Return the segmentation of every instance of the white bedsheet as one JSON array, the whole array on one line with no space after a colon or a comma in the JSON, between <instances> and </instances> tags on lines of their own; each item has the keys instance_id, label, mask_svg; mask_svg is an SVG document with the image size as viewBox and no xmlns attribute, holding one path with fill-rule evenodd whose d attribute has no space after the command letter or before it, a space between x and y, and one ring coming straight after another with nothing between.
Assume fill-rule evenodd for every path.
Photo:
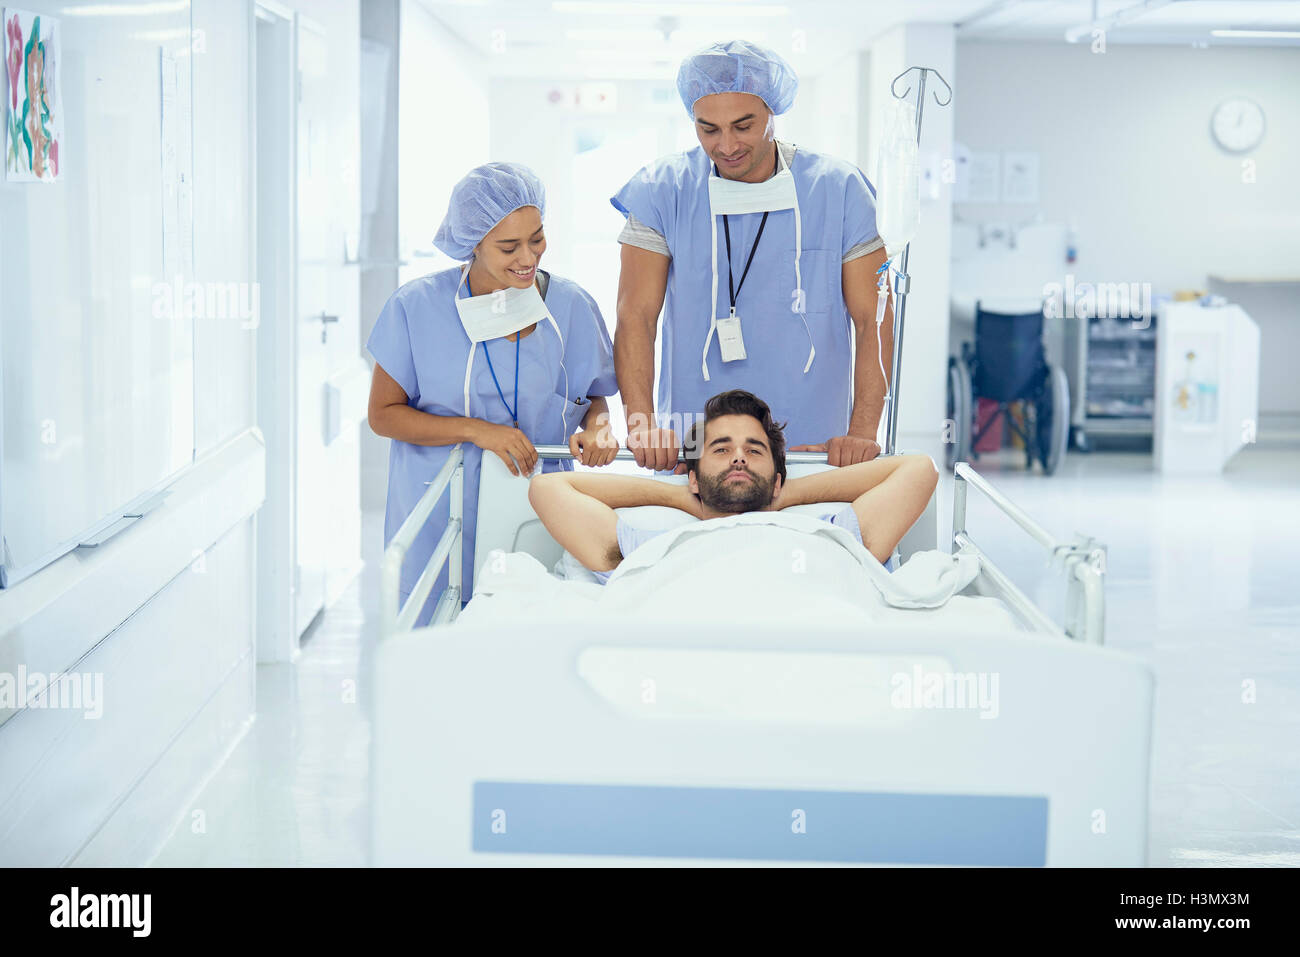
<instances>
[{"instance_id":1,"label":"white bedsheet","mask_svg":"<svg viewBox=\"0 0 1300 957\"><path fill-rule=\"evenodd\" d=\"M501 553L486 561L477 574L475 596L459 617L460 623L485 624L577 619L612 628L629 615L643 621L664 620L665 627L680 628L689 623L743 627L746 622L782 620L803 629L829 622L859 621L865 624L893 621L1022 630L1014 616L998 599L957 595L978 574L978 561L972 554L947 555L936 550L916 553L891 575L848 531L806 516L765 511L695 523L659 535L625 558L607 585L561 580L549 574L543 565L527 553Z\"/></svg>"}]
</instances>

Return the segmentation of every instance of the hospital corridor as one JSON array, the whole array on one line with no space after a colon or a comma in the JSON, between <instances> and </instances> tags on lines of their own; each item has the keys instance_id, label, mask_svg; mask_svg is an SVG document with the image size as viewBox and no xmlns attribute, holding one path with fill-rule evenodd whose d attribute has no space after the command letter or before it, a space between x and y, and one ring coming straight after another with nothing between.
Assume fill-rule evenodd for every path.
<instances>
[{"instance_id":1,"label":"hospital corridor","mask_svg":"<svg viewBox=\"0 0 1300 957\"><path fill-rule=\"evenodd\" d=\"M161 937L196 932L171 901L214 869L239 869L259 888L314 902L313 868L367 869L379 894L389 868L889 867L899 918L957 868L986 872L974 895L1060 895L1081 927L1248 930L1268 897L1245 892L1300 863L1300 0L25 0L4 9L0 206L0 874L36 903L9 906L19 924ZM145 892L120 911L110 901L118 886Z\"/></svg>"}]
</instances>

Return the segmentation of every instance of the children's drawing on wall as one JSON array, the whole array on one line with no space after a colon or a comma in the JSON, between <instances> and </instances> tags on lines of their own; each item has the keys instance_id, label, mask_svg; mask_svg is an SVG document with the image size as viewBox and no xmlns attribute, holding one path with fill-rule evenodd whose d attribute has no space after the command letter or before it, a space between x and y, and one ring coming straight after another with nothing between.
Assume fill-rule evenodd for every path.
<instances>
[{"instance_id":1,"label":"children's drawing on wall","mask_svg":"<svg viewBox=\"0 0 1300 957\"><path fill-rule=\"evenodd\" d=\"M7 7L3 12L5 80L5 163L6 179L12 182L53 181L59 176L63 120L59 66L60 27L57 19Z\"/></svg>"}]
</instances>

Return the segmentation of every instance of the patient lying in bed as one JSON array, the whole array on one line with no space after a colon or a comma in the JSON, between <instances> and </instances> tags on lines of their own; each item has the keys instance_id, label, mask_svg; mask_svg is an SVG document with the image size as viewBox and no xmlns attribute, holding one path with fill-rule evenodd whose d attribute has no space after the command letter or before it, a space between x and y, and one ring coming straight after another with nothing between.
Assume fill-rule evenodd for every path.
<instances>
[{"instance_id":1,"label":"patient lying in bed","mask_svg":"<svg viewBox=\"0 0 1300 957\"><path fill-rule=\"evenodd\" d=\"M736 390L712 397L706 407L704 421L693 428L684 441L688 486L635 477L569 472L546 473L533 478L529 492L530 503L555 540L603 582L607 580L629 554L664 531L639 528L618 516L614 509L650 505L674 507L704 521L757 512L774 512L796 505L849 502L828 507L819 520L849 532L880 564L887 562L904 535L923 512L937 484L938 472L928 455L907 455L867 462L786 481L784 434L766 403L747 392Z\"/></svg>"},{"instance_id":2,"label":"patient lying in bed","mask_svg":"<svg viewBox=\"0 0 1300 957\"><path fill-rule=\"evenodd\" d=\"M882 565L926 507L937 483L937 470L927 456L897 456L786 480L783 436L765 405L747 393L725 393L709 402L706 422L686 440L687 486L629 476L553 473L534 477L528 490L532 508L571 559L598 576L595 581L571 574L552 574L528 551L493 552L478 569L474 597L457 621L457 627L489 629L544 621L573 623L594 636L616 621L661 622L666 630L680 629L685 621L698 634L727 634L754 621L811 636L824 626L903 629L936 627L1020 629L1014 617L996 598L962 593L979 574L980 562L973 553L949 554L935 549L915 552L892 575ZM685 521L663 531L648 525L676 508Z\"/></svg>"}]
</instances>

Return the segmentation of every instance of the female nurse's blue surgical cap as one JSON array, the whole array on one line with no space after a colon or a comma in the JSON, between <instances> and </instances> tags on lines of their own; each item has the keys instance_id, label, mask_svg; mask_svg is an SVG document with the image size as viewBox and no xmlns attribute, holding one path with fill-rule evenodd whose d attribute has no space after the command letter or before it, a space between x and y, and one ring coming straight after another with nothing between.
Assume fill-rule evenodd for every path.
<instances>
[{"instance_id":1,"label":"female nurse's blue surgical cap","mask_svg":"<svg viewBox=\"0 0 1300 957\"><path fill-rule=\"evenodd\" d=\"M463 261L471 260L476 245L504 218L523 206L535 206L545 217L545 193L543 183L532 170L518 163L488 163L472 170L453 188L447 213L434 238L434 245L451 258Z\"/></svg>"},{"instance_id":2,"label":"female nurse's blue surgical cap","mask_svg":"<svg viewBox=\"0 0 1300 957\"><path fill-rule=\"evenodd\" d=\"M690 116L694 119L693 107L697 100L708 95L732 92L749 93L760 97L774 114L782 114L793 105L799 81L792 67L772 50L744 41L736 40L723 43L716 43L683 60L678 72L677 83L680 96Z\"/></svg>"}]
</instances>

